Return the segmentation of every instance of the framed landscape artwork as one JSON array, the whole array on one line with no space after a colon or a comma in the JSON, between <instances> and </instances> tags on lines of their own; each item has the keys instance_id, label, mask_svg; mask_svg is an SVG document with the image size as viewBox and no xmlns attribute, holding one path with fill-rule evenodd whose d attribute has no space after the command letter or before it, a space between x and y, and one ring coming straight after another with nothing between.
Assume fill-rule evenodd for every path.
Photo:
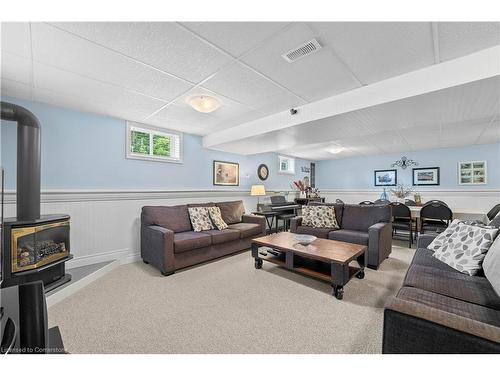
<instances>
[{"instance_id":1,"label":"framed landscape artwork","mask_svg":"<svg viewBox=\"0 0 500 375\"><path fill-rule=\"evenodd\" d=\"M487 184L487 166L486 161L471 161L467 162L458 162L458 183L461 185L466 185Z\"/></svg>"},{"instance_id":2,"label":"framed landscape artwork","mask_svg":"<svg viewBox=\"0 0 500 375\"><path fill-rule=\"evenodd\" d=\"M397 171L396 169L392 169L390 170L375 170L374 173L374 185L377 186L396 186L397 184Z\"/></svg>"},{"instance_id":3,"label":"framed landscape artwork","mask_svg":"<svg viewBox=\"0 0 500 375\"><path fill-rule=\"evenodd\" d=\"M413 168L413 186L419 186L440 185L440 167L431 167L429 168Z\"/></svg>"},{"instance_id":4,"label":"framed landscape artwork","mask_svg":"<svg viewBox=\"0 0 500 375\"><path fill-rule=\"evenodd\" d=\"M239 164L230 162L220 161L213 161L213 185L232 186L239 186Z\"/></svg>"}]
</instances>

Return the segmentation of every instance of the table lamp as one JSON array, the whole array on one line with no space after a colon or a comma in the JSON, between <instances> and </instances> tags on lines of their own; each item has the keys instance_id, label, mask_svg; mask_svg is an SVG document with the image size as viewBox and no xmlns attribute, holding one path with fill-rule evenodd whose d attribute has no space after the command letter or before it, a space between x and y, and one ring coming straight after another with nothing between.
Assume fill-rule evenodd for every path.
<instances>
[{"instance_id":1,"label":"table lamp","mask_svg":"<svg viewBox=\"0 0 500 375\"><path fill-rule=\"evenodd\" d=\"M258 197L257 210L258 211L260 212L260 196L265 196L266 194L264 185L252 185L250 195L252 196L256 196Z\"/></svg>"}]
</instances>

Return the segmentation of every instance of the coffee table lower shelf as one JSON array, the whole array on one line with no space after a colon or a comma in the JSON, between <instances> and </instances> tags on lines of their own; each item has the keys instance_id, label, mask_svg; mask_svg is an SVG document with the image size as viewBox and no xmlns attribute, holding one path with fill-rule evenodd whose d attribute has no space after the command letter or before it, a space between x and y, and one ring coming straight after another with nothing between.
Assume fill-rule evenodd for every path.
<instances>
[{"instance_id":1,"label":"coffee table lower shelf","mask_svg":"<svg viewBox=\"0 0 500 375\"><path fill-rule=\"evenodd\" d=\"M292 252L284 252L279 256L273 255L268 252L265 256L263 251L260 251L258 246L253 243L252 250L252 255L255 259L255 268L258 269L262 268L263 261L269 262L292 271L329 282L332 286L333 290L333 295L339 300L343 299L344 292L343 288L349 280L355 277L362 280L364 277L364 265L358 267L340 263L332 262L326 262L312 259L295 254Z\"/></svg>"}]
</instances>

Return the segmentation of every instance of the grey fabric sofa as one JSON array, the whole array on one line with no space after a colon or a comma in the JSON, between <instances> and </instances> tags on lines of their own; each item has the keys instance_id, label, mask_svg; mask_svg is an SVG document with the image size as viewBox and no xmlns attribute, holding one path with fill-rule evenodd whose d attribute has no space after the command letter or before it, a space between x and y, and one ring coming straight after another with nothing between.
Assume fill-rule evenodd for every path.
<instances>
[{"instance_id":1,"label":"grey fabric sofa","mask_svg":"<svg viewBox=\"0 0 500 375\"><path fill-rule=\"evenodd\" d=\"M146 206L142 208L141 219L141 256L144 262L152 265L159 269L164 276L173 274L176 270L250 248L252 239L266 234L266 223L264 217L253 215L245 215L242 201L211 203L171 206ZM218 206L221 210L223 220L228 224L229 228L222 230L217 229L199 232L193 232L187 208L196 206Z\"/></svg>"},{"instance_id":2,"label":"grey fabric sofa","mask_svg":"<svg viewBox=\"0 0 500 375\"><path fill-rule=\"evenodd\" d=\"M500 298L484 275L469 276L459 272L433 257L431 251L426 248L437 234L426 234L419 237L417 249L403 284L396 297L390 298L385 305L383 336L383 353L393 354L404 353L500 353Z\"/></svg>"},{"instance_id":3,"label":"grey fabric sofa","mask_svg":"<svg viewBox=\"0 0 500 375\"><path fill-rule=\"evenodd\" d=\"M319 238L324 238L365 245L368 245L368 253L367 266L373 269L377 269L380 265L390 254L392 250L392 236L391 209L389 205L358 205L331 203L324 205L334 206L337 220L340 229L307 227L302 225L302 217L292 218L290 226L290 231L294 233L314 235Z\"/></svg>"}]
</instances>

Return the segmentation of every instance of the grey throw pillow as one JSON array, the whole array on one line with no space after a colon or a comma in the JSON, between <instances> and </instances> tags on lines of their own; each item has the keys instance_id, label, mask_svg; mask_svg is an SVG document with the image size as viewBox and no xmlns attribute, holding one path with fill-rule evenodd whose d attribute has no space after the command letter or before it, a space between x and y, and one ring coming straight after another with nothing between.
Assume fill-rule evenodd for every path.
<instances>
[{"instance_id":1,"label":"grey throw pillow","mask_svg":"<svg viewBox=\"0 0 500 375\"><path fill-rule=\"evenodd\" d=\"M500 234L490 247L484 259L483 264L483 269L486 277L491 284L496 293L500 296Z\"/></svg>"},{"instance_id":2,"label":"grey throw pillow","mask_svg":"<svg viewBox=\"0 0 500 375\"><path fill-rule=\"evenodd\" d=\"M467 224L460 222L453 230L442 246L436 249L433 255L434 257L463 273L470 275L476 275L481 268L483 260L486 254L498 233L498 229L477 224Z\"/></svg>"}]
</instances>

